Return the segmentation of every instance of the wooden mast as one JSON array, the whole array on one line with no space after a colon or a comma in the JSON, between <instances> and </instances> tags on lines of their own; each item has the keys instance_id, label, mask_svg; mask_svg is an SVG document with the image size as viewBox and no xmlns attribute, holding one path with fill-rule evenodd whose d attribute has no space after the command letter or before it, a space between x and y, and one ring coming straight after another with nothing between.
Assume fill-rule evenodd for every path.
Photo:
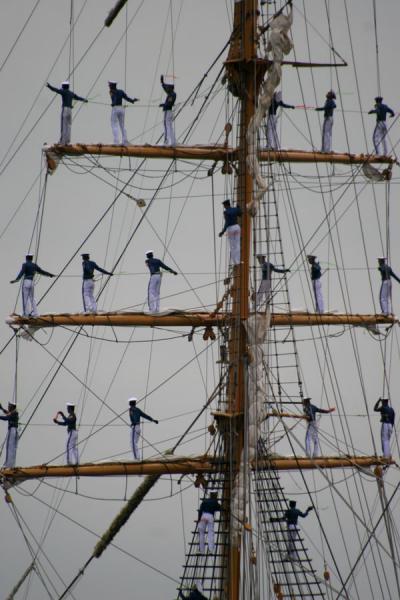
<instances>
[{"instance_id":1,"label":"wooden mast","mask_svg":"<svg viewBox=\"0 0 400 600\"><path fill-rule=\"evenodd\" d=\"M233 266L232 311L233 321L230 334L229 353L231 368L227 392L228 412L239 414L240 418L236 420L237 430L233 432L227 427L226 442L226 458L232 461L232 475L225 488L224 501L232 506L234 487L237 481L244 445L244 414L246 409L247 365L246 353L247 339L243 323L249 316L249 267L251 228L251 218L246 209L252 200L253 186L253 179L249 171L246 160L248 149L246 134L251 119L254 114L257 90L257 66L255 61L257 53L256 34L258 0L235 0L234 26L238 27L239 37L234 30L230 46L239 45L234 51L235 55L229 66L235 80L236 90L241 102L238 149L237 205L242 209L241 228L241 246L240 265ZM230 540L227 561L227 599L232 600L239 600L241 584L240 554L241 548L241 536L232 544L233 518L230 511Z\"/></svg>"}]
</instances>

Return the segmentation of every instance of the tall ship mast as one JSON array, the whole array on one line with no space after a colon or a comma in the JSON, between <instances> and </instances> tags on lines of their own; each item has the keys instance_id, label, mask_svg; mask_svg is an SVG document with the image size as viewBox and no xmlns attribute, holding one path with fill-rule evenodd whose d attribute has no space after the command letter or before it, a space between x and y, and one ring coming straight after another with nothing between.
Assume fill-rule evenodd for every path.
<instances>
[{"instance_id":1,"label":"tall ship mast","mask_svg":"<svg viewBox=\"0 0 400 600\"><path fill-rule=\"evenodd\" d=\"M110 597L109 587L99 587L105 568L116 581L116 597L126 597L131 585L140 598L206 598L211 600L399 598L399 572L397 439L393 436L389 453L381 453L376 402L381 395L396 409L397 316L371 300L372 276L370 243L388 264L392 252L390 228L397 210L391 197L397 166L393 133L391 151L380 153L347 145L346 152L328 148L317 137L326 134L327 112L311 135L311 110L308 86L313 86L315 97L341 100L344 133L349 132L341 74L350 66L335 45L332 22L350 13L325 6L329 33L320 59L308 48L316 27L304 3L235 0L231 9L231 32L218 57L176 111L176 129L189 106L199 108L176 143L57 143L44 145L39 205L32 237L37 255L45 232L45 199L49 188L55 191L65 169L113 189L113 199L99 211L92 205L96 223L88 233L77 229L74 249L55 278L54 289L62 289L74 260L90 246L109 246L109 263L96 298L102 309L21 314L16 310L6 319L12 333L2 350L15 349L14 397L21 419L16 465L0 468L6 506L20 530L32 560L13 575L8 597L84 598L93 588L97 598ZM32 461L23 447L57 405L57 395L68 401L70 393L78 396L79 461L74 464L49 450L45 460ZM130 251L150 257L148 239L161 248L164 268L179 277L164 278L163 289L170 286L172 308L152 310L129 299ZM144 430L142 459L119 449L131 423L128 402L134 396L146 417L167 431L162 442L154 441L150 423ZM290 114L284 128L268 132L267 122L278 106L302 114L305 149L281 148L280 137L296 127ZM224 96L224 114L220 111L209 142L191 143L193 129L209 108L217 90ZM87 539L73 549L67 566L55 566L53 557L68 559L56 546L67 541L66 529L87 523ZM35 353L46 353L49 362L33 392L21 381ZM33 498L49 511L40 532L30 528L24 513ZM119 1L105 21L108 28L124 16L128 30L128 3ZM289 70L298 75L296 107L284 103L280 92L295 94L295 77L286 88L285 77ZM168 541L178 521L184 540L184 557L178 557L175 541ZM179 235L181 222L187 257L178 258L173 236ZM44 445L59 446L59 429L41 433ZM375 242L362 214L364 194L368 218L376 218ZM222 251L233 224L240 246ZM321 259L323 292L309 276ZM352 254L364 265L347 278L347 261ZM222 215L229 205L237 209L233 221L226 220L218 241ZM195 206L192 184L198 178L205 188ZM208 271L193 278L190 268L200 268L206 259ZM368 371L379 354L374 388ZM294 308L292 297L306 299L309 308ZM40 300L46 307L53 288L52 281ZM124 554L124 569L126 581L121 581L119 558ZM187 367L198 364L198 382ZM195 216L186 216L186 204L190 204ZM71 1L71 23L77 16ZM175 16L171 1L167 18ZM115 398L114 388L127 399ZM144 286L145 275L134 278ZM98 506L107 503L104 517ZM351 214L353 225L343 225ZM95 508L83 506L90 498Z\"/></svg>"}]
</instances>

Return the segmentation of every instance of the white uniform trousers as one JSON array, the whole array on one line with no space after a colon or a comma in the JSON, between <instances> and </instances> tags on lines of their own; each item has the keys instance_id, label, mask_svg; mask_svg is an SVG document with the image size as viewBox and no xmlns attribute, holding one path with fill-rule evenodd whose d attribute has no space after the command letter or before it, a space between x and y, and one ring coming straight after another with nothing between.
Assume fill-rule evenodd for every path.
<instances>
[{"instance_id":1,"label":"white uniform trousers","mask_svg":"<svg viewBox=\"0 0 400 600\"><path fill-rule=\"evenodd\" d=\"M167 146L176 146L175 130L174 125L173 110L165 110L164 113L164 144Z\"/></svg>"},{"instance_id":2,"label":"white uniform trousers","mask_svg":"<svg viewBox=\"0 0 400 600\"><path fill-rule=\"evenodd\" d=\"M66 461L68 465L77 465L79 461L77 444L78 440L78 434L76 430L73 430L67 433L66 452Z\"/></svg>"},{"instance_id":3,"label":"white uniform trousers","mask_svg":"<svg viewBox=\"0 0 400 600\"><path fill-rule=\"evenodd\" d=\"M391 300L392 292L392 283L390 279L382 281L380 291L380 296L379 296L381 311L384 315L392 314L392 304Z\"/></svg>"},{"instance_id":4,"label":"white uniform trousers","mask_svg":"<svg viewBox=\"0 0 400 600\"><path fill-rule=\"evenodd\" d=\"M160 312L160 295L161 277L161 273L155 273L150 276L148 287L148 307L151 312Z\"/></svg>"},{"instance_id":5,"label":"white uniform trousers","mask_svg":"<svg viewBox=\"0 0 400 600\"><path fill-rule=\"evenodd\" d=\"M209 513L202 513L202 515L198 525L199 537L199 549L200 553L205 553L205 533L207 529L207 540L208 548L209 552L215 552L214 535L214 516Z\"/></svg>"},{"instance_id":6,"label":"white uniform trousers","mask_svg":"<svg viewBox=\"0 0 400 600\"><path fill-rule=\"evenodd\" d=\"M37 316L38 314L37 306L34 299L34 283L32 279L24 279L22 286L22 293L23 315L26 316Z\"/></svg>"},{"instance_id":7,"label":"white uniform trousers","mask_svg":"<svg viewBox=\"0 0 400 600\"><path fill-rule=\"evenodd\" d=\"M14 468L16 463L16 455L18 440L18 431L17 427L12 427L8 429L6 440L5 442L6 452L6 456L4 464L4 467L9 468Z\"/></svg>"},{"instance_id":8,"label":"white uniform trousers","mask_svg":"<svg viewBox=\"0 0 400 600\"><path fill-rule=\"evenodd\" d=\"M390 441L393 430L393 425L389 423L382 423L381 428L381 441L383 456L386 458L390 458L391 456Z\"/></svg>"},{"instance_id":9,"label":"white uniform trousers","mask_svg":"<svg viewBox=\"0 0 400 600\"><path fill-rule=\"evenodd\" d=\"M127 132L125 126L125 108L122 106L113 106L111 113L111 124L113 136L113 143L116 145L120 145L119 138L119 129L121 132L122 140L121 145L128 145Z\"/></svg>"},{"instance_id":10,"label":"white uniform trousers","mask_svg":"<svg viewBox=\"0 0 400 600\"><path fill-rule=\"evenodd\" d=\"M95 284L93 279L84 279L82 285L82 291L83 307L85 312L97 313L97 304L94 295Z\"/></svg>"},{"instance_id":11,"label":"white uniform trousers","mask_svg":"<svg viewBox=\"0 0 400 600\"><path fill-rule=\"evenodd\" d=\"M139 442L141 431L140 423L136 425L132 425L131 428L131 445L133 456L135 460L141 460L141 455L139 446Z\"/></svg>"},{"instance_id":12,"label":"white uniform trousers","mask_svg":"<svg viewBox=\"0 0 400 600\"><path fill-rule=\"evenodd\" d=\"M319 456L320 452L319 440L318 433L318 426L316 421L312 421L308 423L305 441L306 453L309 458L315 458Z\"/></svg>"},{"instance_id":13,"label":"white uniform trousers","mask_svg":"<svg viewBox=\"0 0 400 600\"><path fill-rule=\"evenodd\" d=\"M297 526L293 524L288 524L287 539L287 550L289 557L294 558L295 558L296 552L296 541L298 537L298 533Z\"/></svg>"},{"instance_id":14,"label":"white uniform trousers","mask_svg":"<svg viewBox=\"0 0 400 600\"><path fill-rule=\"evenodd\" d=\"M321 280L319 279L314 279L316 280L312 280L312 284L314 293L315 305L315 311L318 313L323 313L324 311L324 305L322 291L322 287Z\"/></svg>"},{"instance_id":15,"label":"white uniform trousers","mask_svg":"<svg viewBox=\"0 0 400 600\"><path fill-rule=\"evenodd\" d=\"M280 143L278 135L278 119L277 115L269 115L267 121L266 133L267 139L267 148L270 149L276 150L280 148Z\"/></svg>"},{"instance_id":16,"label":"white uniform trousers","mask_svg":"<svg viewBox=\"0 0 400 600\"><path fill-rule=\"evenodd\" d=\"M71 138L72 113L72 108L66 107L62 107L61 116L61 128L60 139L59 144L70 144Z\"/></svg>"},{"instance_id":17,"label":"white uniform trousers","mask_svg":"<svg viewBox=\"0 0 400 600\"><path fill-rule=\"evenodd\" d=\"M269 303L271 299L271 279L263 279L260 283L259 289L256 294L256 311L265 303L263 302Z\"/></svg>"},{"instance_id":18,"label":"white uniform trousers","mask_svg":"<svg viewBox=\"0 0 400 600\"><path fill-rule=\"evenodd\" d=\"M386 139L387 133L387 129L386 122L382 121L377 121L373 134L373 143L376 155L384 154L382 155L387 155L387 143ZM381 144L383 152L380 151Z\"/></svg>"},{"instance_id":19,"label":"white uniform trousers","mask_svg":"<svg viewBox=\"0 0 400 600\"><path fill-rule=\"evenodd\" d=\"M332 135L333 121L333 117L325 117L324 119L322 133L322 145L321 152L332 152Z\"/></svg>"},{"instance_id":20,"label":"white uniform trousers","mask_svg":"<svg viewBox=\"0 0 400 600\"><path fill-rule=\"evenodd\" d=\"M231 264L236 265L240 264L240 239L241 231L240 227L237 223L236 225L232 225L228 227L226 231L229 242L230 248L230 260Z\"/></svg>"}]
</instances>

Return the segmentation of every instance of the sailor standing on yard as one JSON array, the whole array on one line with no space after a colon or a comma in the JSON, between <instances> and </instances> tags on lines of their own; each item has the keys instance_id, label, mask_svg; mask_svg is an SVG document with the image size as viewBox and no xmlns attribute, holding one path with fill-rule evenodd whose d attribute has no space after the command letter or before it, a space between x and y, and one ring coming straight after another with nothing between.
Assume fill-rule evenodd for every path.
<instances>
[{"instance_id":1,"label":"sailor standing on yard","mask_svg":"<svg viewBox=\"0 0 400 600\"><path fill-rule=\"evenodd\" d=\"M289 503L289 509L287 509L282 517L274 517L270 519L270 522L277 522L286 521L288 529L288 542L287 549L289 561L296 558L296 549L295 544L298 536L298 532L297 525L299 517L305 518L308 516L309 512L313 510L313 506L308 507L305 513L296 508L296 501L292 500Z\"/></svg>"},{"instance_id":2,"label":"sailor standing on yard","mask_svg":"<svg viewBox=\"0 0 400 600\"><path fill-rule=\"evenodd\" d=\"M53 421L55 424L67 427L66 456L66 461L68 465L77 465L79 461L78 456L78 447L77 449L78 435L76 429L76 423L75 404L68 402L66 404L67 412L66 416L62 411L58 411ZM62 420L57 420L60 416Z\"/></svg>"},{"instance_id":3,"label":"sailor standing on yard","mask_svg":"<svg viewBox=\"0 0 400 600\"><path fill-rule=\"evenodd\" d=\"M316 256L312 255L307 256L308 261L311 266L311 280L314 294L315 304L315 311L318 313L324 313L324 305L322 291L321 278L322 274L321 267L318 261Z\"/></svg>"},{"instance_id":4,"label":"sailor standing on yard","mask_svg":"<svg viewBox=\"0 0 400 600\"><path fill-rule=\"evenodd\" d=\"M153 250L146 253L146 260L145 262L150 272L150 278L148 286L148 307L150 312L154 312L156 313L160 311L160 304L161 268L177 276L178 273L163 263L160 259L154 258Z\"/></svg>"},{"instance_id":5,"label":"sailor standing on yard","mask_svg":"<svg viewBox=\"0 0 400 600\"><path fill-rule=\"evenodd\" d=\"M393 277L396 281L400 283L399 277L393 272L391 268L386 262L386 257L378 257L378 269L381 275L381 285L379 298L381 311L383 315L388 315L392 314L392 286L391 277Z\"/></svg>"},{"instance_id":6,"label":"sailor standing on yard","mask_svg":"<svg viewBox=\"0 0 400 600\"><path fill-rule=\"evenodd\" d=\"M94 295L94 271L96 270L106 275L113 276L113 274L98 266L95 262L90 260L90 255L86 253L81 254L82 260L83 276L82 291L83 307L85 312L93 313L97 313L97 304Z\"/></svg>"},{"instance_id":7,"label":"sailor standing on yard","mask_svg":"<svg viewBox=\"0 0 400 600\"><path fill-rule=\"evenodd\" d=\"M0 409L4 414L4 416L0 416L0 420L8 421L8 429L5 442L6 454L4 465L7 468L14 468L16 463L16 454L18 442L18 429L19 417L15 402L10 401L8 404L8 410L4 409L0 403Z\"/></svg>"},{"instance_id":8,"label":"sailor standing on yard","mask_svg":"<svg viewBox=\"0 0 400 600\"><path fill-rule=\"evenodd\" d=\"M241 229L237 219L243 214L240 206L232 207L229 199L225 199L222 203L224 207L224 213L223 213L225 222L223 230L218 234L221 238L226 231L230 247L230 260L231 264L236 265L240 264L240 243Z\"/></svg>"},{"instance_id":9,"label":"sailor standing on yard","mask_svg":"<svg viewBox=\"0 0 400 600\"><path fill-rule=\"evenodd\" d=\"M120 145L119 140L119 130L120 128L122 139L121 145L126 146L128 143L127 133L125 127L125 108L122 104L122 100L125 100L133 104L139 100L138 98L133 98L128 97L124 90L117 88L117 82L113 81L108 82L112 108L111 115L111 124L113 136L113 141L114 145Z\"/></svg>"},{"instance_id":10,"label":"sailor standing on yard","mask_svg":"<svg viewBox=\"0 0 400 600\"><path fill-rule=\"evenodd\" d=\"M379 96L375 98L375 108L369 111L368 114L376 114L376 125L373 134L373 143L376 155L384 154L382 155L387 155L387 143L386 138L387 134L386 117L387 114L390 114L390 117L394 117L395 115L394 111L389 107L383 103L383 98ZM381 144L383 152L380 151Z\"/></svg>"},{"instance_id":11,"label":"sailor standing on yard","mask_svg":"<svg viewBox=\"0 0 400 600\"><path fill-rule=\"evenodd\" d=\"M379 398L374 407L374 412L380 412L381 416L380 420L381 424L381 443L383 456L386 458L391 458L390 440L393 432L395 416L395 412L393 408L389 404L389 400L386 398Z\"/></svg>"},{"instance_id":12,"label":"sailor standing on yard","mask_svg":"<svg viewBox=\"0 0 400 600\"><path fill-rule=\"evenodd\" d=\"M316 418L317 413L327 414L336 411L334 407L326 409L319 408L310 402L311 398L303 398L303 411L308 423L305 441L306 453L309 458L315 458L319 456L320 450L318 432L318 426Z\"/></svg>"},{"instance_id":13,"label":"sailor standing on yard","mask_svg":"<svg viewBox=\"0 0 400 600\"><path fill-rule=\"evenodd\" d=\"M164 144L167 146L175 146L176 142L173 113L173 107L175 103L176 99L176 93L174 90L174 84L170 83L165 83L163 74L160 78L162 88L167 94L165 101L158 106L163 107L164 121Z\"/></svg>"},{"instance_id":14,"label":"sailor standing on yard","mask_svg":"<svg viewBox=\"0 0 400 600\"><path fill-rule=\"evenodd\" d=\"M158 424L158 420L154 419L142 411L136 406L137 398L132 396L128 401L129 405L129 415L131 423L131 445L133 456L135 460L141 460L141 456L139 446L139 442L141 430L140 426L141 418L147 419L149 421Z\"/></svg>"},{"instance_id":15,"label":"sailor standing on yard","mask_svg":"<svg viewBox=\"0 0 400 600\"><path fill-rule=\"evenodd\" d=\"M278 119L277 112L279 107L286 108L295 109L295 106L286 104L282 101L282 93L279 91L274 93L271 102L268 112L268 116L266 129L267 145L267 149L277 150L280 149L280 143L277 126L278 124Z\"/></svg>"},{"instance_id":16,"label":"sailor standing on yard","mask_svg":"<svg viewBox=\"0 0 400 600\"><path fill-rule=\"evenodd\" d=\"M265 260L266 256L258 253L257 258L259 263L262 269L262 279L258 290L256 294L256 309L257 311L265 299L267 304L270 302L270 298L272 281L272 272L283 273L281 274L290 272L290 269L281 269L272 264L272 263Z\"/></svg>"},{"instance_id":17,"label":"sailor standing on yard","mask_svg":"<svg viewBox=\"0 0 400 600\"><path fill-rule=\"evenodd\" d=\"M36 317L38 314L37 306L34 299L34 277L36 273L52 278L56 276L40 268L37 264L33 262L33 255L29 253L26 257L26 261L23 265L16 279L10 281L10 283L17 283L23 276L22 293L23 315Z\"/></svg>"},{"instance_id":18,"label":"sailor standing on yard","mask_svg":"<svg viewBox=\"0 0 400 600\"><path fill-rule=\"evenodd\" d=\"M314 110L319 111L324 111L324 118L322 134L322 145L321 152L332 152L332 139L333 117L333 113L336 106L335 101L336 97L335 93L331 89L326 95L326 99L325 103L323 107L318 107Z\"/></svg>"},{"instance_id":19,"label":"sailor standing on yard","mask_svg":"<svg viewBox=\"0 0 400 600\"><path fill-rule=\"evenodd\" d=\"M81 101L87 104L88 100L79 96L69 89L70 85L68 81L63 81L60 89L55 87L48 83L46 85L50 90L61 95L62 97L61 126L60 138L59 143L62 144L70 144L71 138L72 112L73 105L71 101L76 100Z\"/></svg>"},{"instance_id":20,"label":"sailor standing on yard","mask_svg":"<svg viewBox=\"0 0 400 600\"><path fill-rule=\"evenodd\" d=\"M205 553L205 533L207 529L207 540L208 550L211 554L215 552L214 534L214 518L215 512L220 511L222 508L217 499L218 493L216 490L210 490L210 497L203 500L200 506L198 513L199 548L200 555Z\"/></svg>"}]
</instances>

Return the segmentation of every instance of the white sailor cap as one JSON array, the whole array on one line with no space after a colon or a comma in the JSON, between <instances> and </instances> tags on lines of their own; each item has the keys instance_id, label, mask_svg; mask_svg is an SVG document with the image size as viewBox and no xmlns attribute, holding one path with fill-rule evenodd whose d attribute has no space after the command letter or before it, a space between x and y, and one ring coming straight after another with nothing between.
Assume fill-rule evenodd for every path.
<instances>
[{"instance_id":1,"label":"white sailor cap","mask_svg":"<svg viewBox=\"0 0 400 600\"><path fill-rule=\"evenodd\" d=\"M387 259L387 257L377 257L378 262L379 261L383 260L381 261L386 261Z\"/></svg>"},{"instance_id":2,"label":"white sailor cap","mask_svg":"<svg viewBox=\"0 0 400 600\"><path fill-rule=\"evenodd\" d=\"M70 82L66 80L67 81L63 81L61 84L61 86L65 86L68 85L69 87L70 83Z\"/></svg>"},{"instance_id":3,"label":"white sailor cap","mask_svg":"<svg viewBox=\"0 0 400 600\"><path fill-rule=\"evenodd\" d=\"M109 80L108 83L110 85L117 85L117 81L111 80Z\"/></svg>"},{"instance_id":4,"label":"white sailor cap","mask_svg":"<svg viewBox=\"0 0 400 600\"><path fill-rule=\"evenodd\" d=\"M33 258L34 255L30 253L26 254L26 256L27 260L29 258Z\"/></svg>"},{"instance_id":5,"label":"white sailor cap","mask_svg":"<svg viewBox=\"0 0 400 600\"><path fill-rule=\"evenodd\" d=\"M311 401L311 397L304 397L302 400L303 402L306 401Z\"/></svg>"},{"instance_id":6,"label":"white sailor cap","mask_svg":"<svg viewBox=\"0 0 400 600\"><path fill-rule=\"evenodd\" d=\"M210 489L209 492L210 495L217 494L218 494L218 490L214 489Z\"/></svg>"},{"instance_id":7,"label":"white sailor cap","mask_svg":"<svg viewBox=\"0 0 400 600\"><path fill-rule=\"evenodd\" d=\"M128 400L128 404L130 404L132 402L137 402L138 398L137 400L137 397L130 397Z\"/></svg>"},{"instance_id":8,"label":"white sailor cap","mask_svg":"<svg viewBox=\"0 0 400 600\"><path fill-rule=\"evenodd\" d=\"M259 257L263 258L267 255L264 253L260 253L256 254L256 257L259 258Z\"/></svg>"},{"instance_id":9,"label":"white sailor cap","mask_svg":"<svg viewBox=\"0 0 400 600\"><path fill-rule=\"evenodd\" d=\"M67 402L66 404L67 408L69 406L75 407L77 405L73 402Z\"/></svg>"}]
</instances>

